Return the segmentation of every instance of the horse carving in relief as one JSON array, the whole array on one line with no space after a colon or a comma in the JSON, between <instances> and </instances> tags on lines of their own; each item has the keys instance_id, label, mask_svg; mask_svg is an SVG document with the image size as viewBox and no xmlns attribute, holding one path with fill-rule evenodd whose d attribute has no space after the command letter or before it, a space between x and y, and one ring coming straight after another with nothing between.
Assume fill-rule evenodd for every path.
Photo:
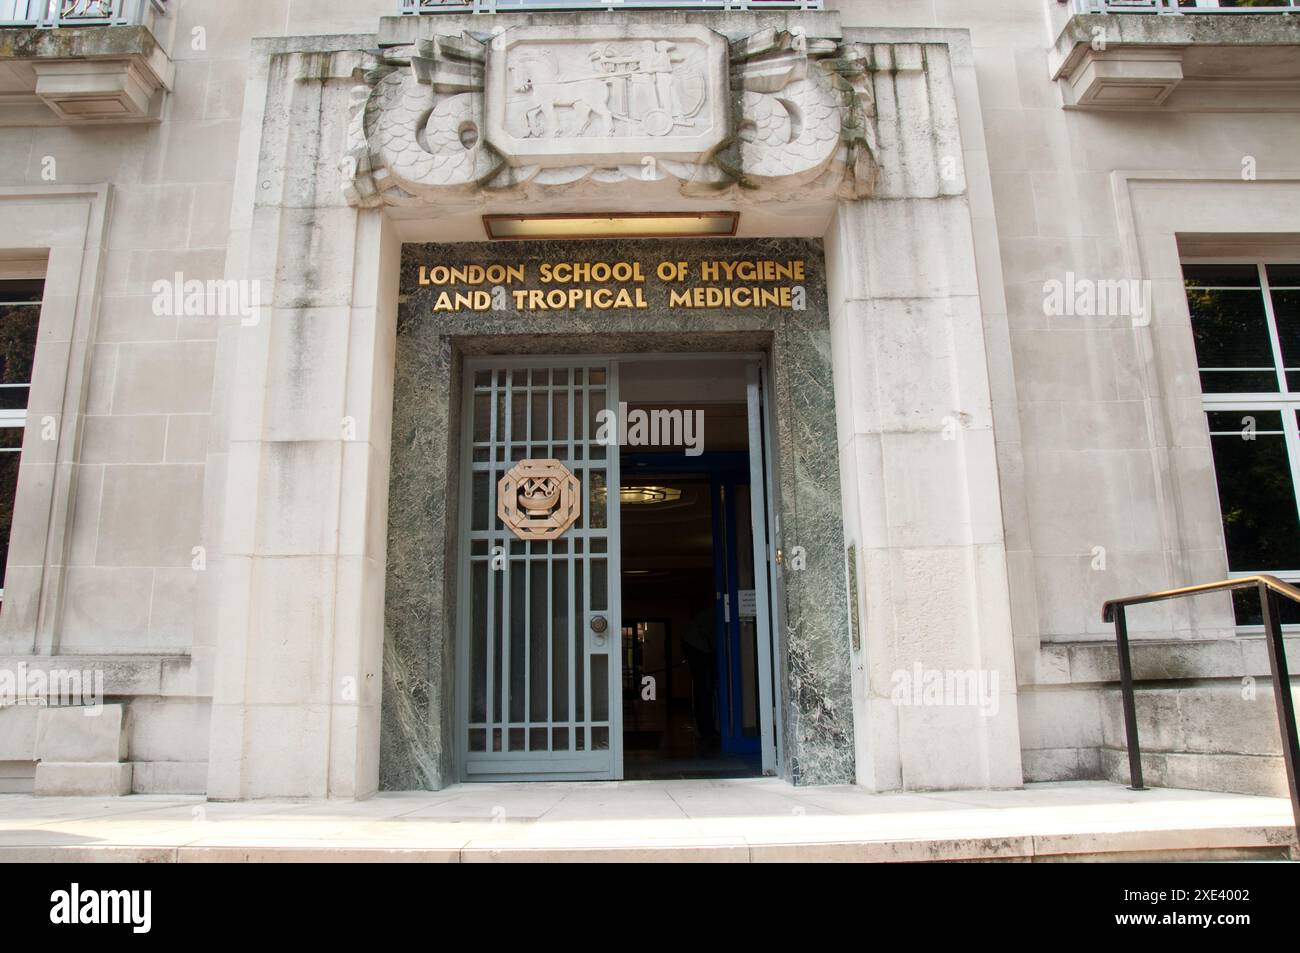
<instances>
[{"instance_id":1,"label":"horse carving in relief","mask_svg":"<svg viewBox=\"0 0 1300 953\"><path fill-rule=\"evenodd\" d=\"M509 66L515 92L531 94L532 105L527 114L530 133L553 138L562 134L556 108L573 108L575 115L574 126L564 135L583 136L591 125L594 116L603 122L605 136L613 136L615 115L609 107L610 91L607 81L596 75L573 78L563 78L551 50L543 50L518 60Z\"/></svg>"}]
</instances>

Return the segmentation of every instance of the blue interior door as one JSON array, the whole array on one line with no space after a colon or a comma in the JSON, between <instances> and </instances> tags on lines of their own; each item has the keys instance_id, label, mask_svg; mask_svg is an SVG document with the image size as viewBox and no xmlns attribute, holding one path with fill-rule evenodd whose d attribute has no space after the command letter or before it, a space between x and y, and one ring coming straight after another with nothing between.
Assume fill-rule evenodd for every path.
<instances>
[{"instance_id":1,"label":"blue interior door","mask_svg":"<svg viewBox=\"0 0 1300 953\"><path fill-rule=\"evenodd\" d=\"M715 622L718 680L718 716L722 752L729 754L752 754L760 751L761 738L756 630L757 618L754 578L754 557L751 527L750 487L748 477L724 473L714 474L712 482L713 504L715 603Z\"/></svg>"}]
</instances>

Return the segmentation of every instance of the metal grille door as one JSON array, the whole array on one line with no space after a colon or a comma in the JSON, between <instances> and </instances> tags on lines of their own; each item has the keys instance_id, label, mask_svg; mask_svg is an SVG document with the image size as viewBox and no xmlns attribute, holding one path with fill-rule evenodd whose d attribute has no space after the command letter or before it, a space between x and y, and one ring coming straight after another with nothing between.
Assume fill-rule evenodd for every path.
<instances>
[{"instance_id":1,"label":"metal grille door","mask_svg":"<svg viewBox=\"0 0 1300 953\"><path fill-rule=\"evenodd\" d=\"M618 409L616 368L606 361L485 359L467 363L464 390L458 620L458 751L465 779L547 778L615 779L621 777L620 629L618 537L619 487L616 427L601 411ZM557 460L576 478L581 497L580 512L572 526L555 540L520 539L498 516L498 484L509 471L523 460Z\"/></svg>"}]
</instances>

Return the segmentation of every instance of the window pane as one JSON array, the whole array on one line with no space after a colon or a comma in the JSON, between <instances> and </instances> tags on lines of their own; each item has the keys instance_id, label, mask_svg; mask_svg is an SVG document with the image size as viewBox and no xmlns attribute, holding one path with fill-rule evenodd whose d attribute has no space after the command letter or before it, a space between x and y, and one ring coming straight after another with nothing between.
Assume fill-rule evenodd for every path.
<instances>
[{"instance_id":1,"label":"window pane","mask_svg":"<svg viewBox=\"0 0 1300 953\"><path fill-rule=\"evenodd\" d=\"M14 303L19 302L40 303L43 295L43 280L37 279L29 280L12 280L0 281L0 303Z\"/></svg>"},{"instance_id":2,"label":"window pane","mask_svg":"<svg viewBox=\"0 0 1300 953\"><path fill-rule=\"evenodd\" d=\"M12 525L18 473L21 454L19 450L10 448L14 446L21 447L23 428L6 427L0 429L0 589L4 588L4 578L8 555L10 534Z\"/></svg>"},{"instance_id":3,"label":"window pane","mask_svg":"<svg viewBox=\"0 0 1300 953\"><path fill-rule=\"evenodd\" d=\"M1259 596L1256 589L1233 591L1233 601L1236 620L1237 625L1263 625L1263 619ZM1284 625L1300 624L1300 605L1282 597L1278 602L1281 620Z\"/></svg>"},{"instance_id":4,"label":"window pane","mask_svg":"<svg viewBox=\"0 0 1300 953\"><path fill-rule=\"evenodd\" d=\"M1244 288L1259 288L1258 267L1253 264L1211 264L1209 265L1183 265L1184 281L1188 288L1221 287Z\"/></svg>"},{"instance_id":5,"label":"window pane","mask_svg":"<svg viewBox=\"0 0 1300 953\"><path fill-rule=\"evenodd\" d=\"M14 385L8 386L0 385L0 410L26 410L29 401L30 387L26 385Z\"/></svg>"},{"instance_id":6,"label":"window pane","mask_svg":"<svg viewBox=\"0 0 1300 953\"><path fill-rule=\"evenodd\" d=\"M1272 289L1271 296L1280 339L1284 365L1288 368L1300 370L1300 289ZM1289 388L1294 386L1289 383Z\"/></svg>"},{"instance_id":7,"label":"window pane","mask_svg":"<svg viewBox=\"0 0 1300 953\"><path fill-rule=\"evenodd\" d=\"M30 384L40 308L32 305L0 304L0 384ZM26 399L24 394L18 406L26 407Z\"/></svg>"},{"instance_id":8,"label":"window pane","mask_svg":"<svg viewBox=\"0 0 1300 953\"><path fill-rule=\"evenodd\" d=\"M1275 264L1266 266L1269 284L1273 287L1281 287L1300 288L1300 264Z\"/></svg>"},{"instance_id":9,"label":"window pane","mask_svg":"<svg viewBox=\"0 0 1300 953\"><path fill-rule=\"evenodd\" d=\"M1233 571L1286 570L1300 568L1300 517L1297 512L1294 489L1284 436L1257 432L1253 434L1220 434L1211 438L1229 565ZM1256 411L1261 428L1267 412Z\"/></svg>"},{"instance_id":10,"label":"window pane","mask_svg":"<svg viewBox=\"0 0 1300 953\"><path fill-rule=\"evenodd\" d=\"M1228 411L1213 411L1206 413L1211 433L1242 436L1253 430L1257 433L1263 432L1282 433L1282 413L1278 411L1268 411L1251 409Z\"/></svg>"},{"instance_id":11,"label":"window pane","mask_svg":"<svg viewBox=\"0 0 1300 953\"><path fill-rule=\"evenodd\" d=\"M1276 375L1271 371L1216 371L1202 371L1200 375L1203 392L1212 394L1225 393L1269 393L1278 391Z\"/></svg>"},{"instance_id":12,"label":"window pane","mask_svg":"<svg viewBox=\"0 0 1300 953\"><path fill-rule=\"evenodd\" d=\"M1201 371L1202 385L1205 392L1272 392L1278 389L1276 377L1272 370L1274 363L1262 295L1256 291L1189 289L1187 293L1199 368L1251 368L1255 370L1225 371Z\"/></svg>"}]
</instances>

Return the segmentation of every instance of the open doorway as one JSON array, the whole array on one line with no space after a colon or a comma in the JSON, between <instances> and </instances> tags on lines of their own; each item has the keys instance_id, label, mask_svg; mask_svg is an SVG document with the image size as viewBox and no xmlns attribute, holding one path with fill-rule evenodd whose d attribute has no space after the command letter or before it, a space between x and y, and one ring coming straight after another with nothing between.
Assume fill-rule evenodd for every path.
<instances>
[{"instance_id":1,"label":"open doorway","mask_svg":"<svg viewBox=\"0 0 1300 953\"><path fill-rule=\"evenodd\" d=\"M622 599L621 648L624 778L750 777L762 774L758 621L751 499L751 415L748 364L741 359L626 361L619 366L623 442L620 455Z\"/></svg>"},{"instance_id":2,"label":"open doorway","mask_svg":"<svg viewBox=\"0 0 1300 953\"><path fill-rule=\"evenodd\" d=\"M622 778L736 777L779 772L780 752L774 645L776 549L769 425L763 412L763 358L748 354L728 356L562 357L477 357L464 364L462 455L468 501L459 514L463 556L457 585L464 611L459 618L458 753L467 780L610 780Z\"/></svg>"}]
</instances>

